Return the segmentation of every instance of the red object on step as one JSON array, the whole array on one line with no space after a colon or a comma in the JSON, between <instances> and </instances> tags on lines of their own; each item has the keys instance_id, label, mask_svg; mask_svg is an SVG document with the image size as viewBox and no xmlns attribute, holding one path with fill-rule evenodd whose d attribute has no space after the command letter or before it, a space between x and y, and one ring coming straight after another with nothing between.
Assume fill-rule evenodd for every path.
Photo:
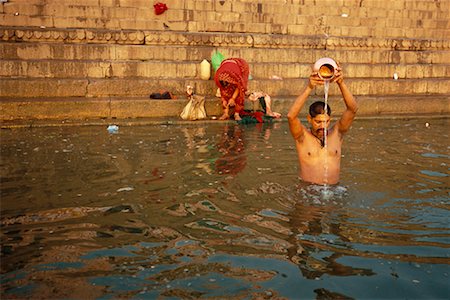
<instances>
[{"instance_id":1,"label":"red object on step","mask_svg":"<svg viewBox=\"0 0 450 300\"><path fill-rule=\"evenodd\" d=\"M156 15L159 15L165 12L168 8L166 4L164 3L159 2L155 4L154 5L154 10Z\"/></svg>"}]
</instances>

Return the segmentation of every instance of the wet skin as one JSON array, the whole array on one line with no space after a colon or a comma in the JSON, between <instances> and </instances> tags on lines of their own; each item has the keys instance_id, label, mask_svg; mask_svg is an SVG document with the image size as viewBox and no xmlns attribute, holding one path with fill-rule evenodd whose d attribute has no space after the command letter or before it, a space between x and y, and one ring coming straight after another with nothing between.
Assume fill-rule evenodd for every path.
<instances>
[{"instance_id":1,"label":"wet skin","mask_svg":"<svg viewBox=\"0 0 450 300\"><path fill-rule=\"evenodd\" d=\"M310 182L322 184L336 184L339 180L342 139L342 135L335 127L329 128L331 119L328 115L320 114L313 118L309 117L308 121L310 125L310 130L305 130L304 134L301 138L296 140L296 145L300 166L300 177L304 180ZM327 132L326 140L324 133Z\"/></svg>"},{"instance_id":2,"label":"wet skin","mask_svg":"<svg viewBox=\"0 0 450 300\"><path fill-rule=\"evenodd\" d=\"M287 116L291 133L295 141L299 160L300 170L300 177L305 181L317 184L337 184L339 180L341 149L344 134L348 131L353 121L357 111L358 106L353 96L344 82L344 78L340 67L338 67L334 78L330 81L337 84L341 92L346 108L339 120L334 124L328 132L325 139L325 131L330 125L330 116L324 112L315 116L307 115L310 130L303 125L298 118L300 112L312 90L317 86L325 84L324 80L319 77L317 73L311 73L308 84L294 102L289 111Z\"/></svg>"}]
</instances>

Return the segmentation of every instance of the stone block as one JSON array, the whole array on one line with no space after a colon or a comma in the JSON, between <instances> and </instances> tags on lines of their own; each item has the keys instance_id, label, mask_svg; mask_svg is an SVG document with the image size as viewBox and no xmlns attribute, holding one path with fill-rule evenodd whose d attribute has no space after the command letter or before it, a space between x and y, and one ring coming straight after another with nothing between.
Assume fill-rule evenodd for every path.
<instances>
[{"instance_id":1,"label":"stone block","mask_svg":"<svg viewBox=\"0 0 450 300\"><path fill-rule=\"evenodd\" d=\"M114 29L120 29L120 20L116 19L93 18L75 17L53 17L54 27L59 28L91 28Z\"/></svg>"},{"instance_id":2,"label":"stone block","mask_svg":"<svg viewBox=\"0 0 450 300\"><path fill-rule=\"evenodd\" d=\"M361 18L350 16L349 17L335 16L335 17L328 19L327 19L329 27L342 27L340 26L349 27L355 27L360 26L365 27L370 26L374 26L373 24L369 25L364 25Z\"/></svg>"},{"instance_id":3,"label":"stone block","mask_svg":"<svg viewBox=\"0 0 450 300\"><path fill-rule=\"evenodd\" d=\"M1 14L0 17L0 21L3 26L15 26L20 27L27 26L38 27L42 26L47 27L53 27L53 24L52 17L45 16L39 17L30 16L22 15L17 15Z\"/></svg>"},{"instance_id":4,"label":"stone block","mask_svg":"<svg viewBox=\"0 0 450 300\"><path fill-rule=\"evenodd\" d=\"M438 19L440 20L436 20L436 29L438 29L447 30L450 26L450 21L445 19Z\"/></svg>"},{"instance_id":5,"label":"stone block","mask_svg":"<svg viewBox=\"0 0 450 300\"><path fill-rule=\"evenodd\" d=\"M248 3L241 1L235 1L235 3L233 3L232 10L233 12L237 12L241 14L246 15L253 16L262 14L262 4L260 3ZM247 20L251 20L249 17Z\"/></svg>"},{"instance_id":6,"label":"stone block","mask_svg":"<svg viewBox=\"0 0 450 300\"><path fill-rule=\"evenodd\" d=\"M135 7L102 7L102 13L100 17L105 18L126 19L150 18L151 14L150 8L149 10L142 10Z\"/></svg>"},{"instance_id":7,"label":"stone block","mask_svg":"<svg viewBox=\"0 0 450 300\"><path fill-rule=\"evenodd\" d=\"M231 12L233 6L232 1L214 1L214 6L213 10L219 12Z\"/></svg>"},{"instance_id":8,"label":"stone block","mask_svg":"<svg viewBox=\"0 0 450 300\"><path fill-rule=\"evenodd\" d=\"M195 10L191 12L192 17L192 21L201 22L213 22L217 21L218 15L220 15L220 13L219 12L209 11L197 11Z\"/></svg>"},{"instance_id":9,"label":"stone block","mask_svg":"<svg viewBox=\"0 0 450 300\"><path fill-rule=\"evenodd\" d=\"M15 76L22 76L46 78L78 78L95 77L102 78L106 76L110 63L104 62L90 62L68 61L22 61L21 64L23 70L25 70L24 74L19 74Z\"/></svg>"},{"instance_id":10,"label":"stone block","mask_svg":"<svg viewBox=\"0 0 450 300\"><path fill-rule=\"evenodd\" d=\"M154 117L163 117L176 116L180 114L185 104L185 101L179 100L160 100L152 99L146 98L148 99L137 100L139 99L126 99L122 100L118 99L111 100L111 117L116 118L131 118Z\"/></svg>"},{"instance_id":11,"label":"stone block","mask_svg":"<svg viewBox=\"0 0 450 300\"><path fill-rule=\"evenodd\" d=\"M406 78L423 78L425 75L425 69L423 65L405 65L405 74Z\"/></svg>"},{"instance_id":12,"label":"stone block","mask_svg":"<svg viewBox=\"0 0 450 300\"><path fill-rule=\"evenodd\" d=\"M300 7L299 6L299 10L298 14L301 15L311 16L316 17L321 15L323 13L314 6L316 5L305 5Z\"/></svg>"},{"instance_id":13,"label":"stone block","mask_svg":"<svg viewBox=\"0 0 450 300\"><path fill-rule=\"evenodd\" d=\"M263 3L262 8L262 13L273 15L279 14L284 15L297 15L300 11L298 6L292 5L285 3L280 2L278 3Z\"/></svg>"},{"instance_id":14,"label":"stone block","mask_svg":"<svg viewBox=\"0 0 450 300\"><path fill-rule=\"evenodd\" d=\"M47 79L29 79L9 78L5 78L0 81L0 97L9 97L13 98L30 97L30 98L37 97L85 97L88 83L88 80L80 79L55 79L51 80Z\"/></svg>"},{"instance_id":15,"label":"stone block","mask_svg":"<svg viewBox=\"0 0 450 300\"><path fill-rule=\"evenodd\" d=\"M427 91L425 92L432 94L450 94L450 79L446 78L438 78L440 79L427 80Z\"/></svg>"},{"instance_id":16,"label":"stone block","mask_svg":"<svg viewBox=\"0 0 450 300\"><path fill-rule=\"evenodd\" d=\"M98 0L98 5L104 7L115 7L119 5L119 3L115 0Z\"/></svg>"},{"instance_id":17,"label":"stone block","mask_svg":"<svg viewBox=\"0 0 450 300\"><path fill-rule=\"evenodd\" d=\"M150 10L140 10L137 14L137 19L154 19L162 21L171 21L169 22L185 21L185 11L180 9L170 9L160 15L156 15Z\"/></svg>"},{"instance_id":18,"label":"stone block","mask_svg":"<svg viewBox=\"0 0 450 300\"><path fill-rule=\"evenodd\" d=\"M154 12L153 7L150 8L151 4L147 9L141 9L137 8L136 10L134 19L139 20L153 20L164 21L171 20L173 16L174 21L179 18L180 14L179 10L172 11L174 10L170 10L170 15L168 15L168 11L165 13L161 15L155 15ZM121 11L122 8L118 8L117 10ZM132 8L127 8L130 9Z\"/></svg>"},{"instance_id":19,"label":"stone block","mask_svg":"<svg viewBox=\"0 0 450 300\"><path fill-rule=\"evenodd\" d=\"M386 18L388 14L388 10L387 9L383 7L384 8L376 7L371 7L368 11L368 16L371 17L382 18ZM379 1L368 1L371 2L377 2L382 3ZM384 3L381 5L385 5Z\"/></svg>"},{"instance_id":20,"label":"stone block","mask_svg":"<svg viewBox=\"0 0 450 300\"><path fill-rule=\"evenodd\" d=\"M128 97L132 96L135 97L149 97L150 94L154 92L159 92L162 90L167 90L177 95L184 95L186 86L186 80L170 79L160 79L124 78L112 78L102 80L100 79L90 80L87 89L87 97L102 97L115 96Z\"/></svg>"},{"instance_id":21,"label":"stone block","mask_svg":"<svg viewBox=\"0 0 450 300\"><path fill-rule=\"evenodd\" d=\"M315 27L310 25L288 25L287 28L287 33L293 35L313 35L317 34Z\"/></svg>"},{"instance_id":22,"label":"stone block","mask_svg":"<svg viewBox=\"0 0 450 300\"><path fill-rule=\"evenodd\" d=\"M347 85L349 89L352 93L354 95L370 95L371 93L371 84L373 84L373 82L369 82L365 80L359 80L353 79L351 80L347 80Z\"/></svg>"},{"instance_id":23,"label":"stone block","mask_svg":"<svg viewBox=\"0 0 450 300\"><path fill-rule=\"evenodd\" d=\"M295 22L291 23L294 25L310 25L315 23L317 19L315 16L303 15L296 15L296 19Z\"/></svg>"},{"instance_id":24,"label":"stone block","mask_svg":"<svg viewBox=\"0 0 450 300\"><path fill-rule=\"evenodd\" d=\"M111 117L116 118L144 118L153 117L151 118L160 117L178 117L186 104L187 104L187 100L183 99L169 100L143 99L135 99L131 98L127 99L121 98L111 100ZM221 113L220 101L215 99L207 99L205 102L205 109L208 117L220 115Z\"/></svg>"},{"instance_id":25,"label":"stone block","mask_svg":"<svg viewBox=\"0 0 450 300\"><path fill-rule=\"evenodd\" d=\"M165 30L182 31L187 31L188 27L188 23L185 21L169 21L171 22L163 23L163 26Z\"/></svg>"},{"instance_id":26,"label":"stone block","mask_svg":"<svg viewBox=\"0 0 450 300\"><path fill-rule=\"evenodd\" d=\"M189 0L187 1L183 1L185 2L184 9L186 9L196 11L211 11L209 12L215 11L215 5L216 5L215 1L199 1Z\"/></svg>"},{"instance_id":27,"label":"stone block","mask_svg":"<svg viewBox=\"0 0 450 300\"><path fill-rule=\"evenodd\" d=\"M230 23L235 22L238 20L240 20L240 14L241 13L224 11L216 14L215 19L216 21Z\"/></svg>"},{"instance_id":28,"label":"stone block","mask_svg":"<svg viewBox=\"0 0 450 300\"><path fill-rule=\"evenodd\" d=\"M345 66L345 70L343 70L346 77L356 77L361 78L366 77L370 77L370 74L367 73L371 71L366 65L354 64L348 64Z\"/></svg>"},{"instance_id":29,"label":"stone block","mask_svg":"<svg viewBox=\"0 0 450 300\"><path fill-rule=\"evenodd\" d=\"M2 3L3 11L6 14L14 15L17 13L20 15L26 16L30 16L39 15L42 10L43 6L41 5L32 4L16 2L7 2L3 4Z\"/></svg>"},{"instance_id":30,"label":"stone block","mask_svg":"<svg viewBox=\"0 0 450 300\"><path fill-rule=\"evenodd\" d=\"M256 63L251 65L251 71L252 75L256 78L270 78L276 76L283 78L299 78L302 70L306 67L303 65L292 63L291 64L285 63L282 64L278 63L272 63L260 64ZM309 66L306 66L307 69L309 69Z\"/></svg>"},{"instance_id":31,"label":"stone block","mask_svg":"<svg viewBox=\"0 0 450 300\"><path fill-rule=\"evenodd\" d=\"M119 3L119 6L122 7L132 7L145 8L143 9L150 7L152 10L153 8L152 3L147 2L149 1L143 0L114 0L116 4Z\"/></svg>"},{"instance_id":32,"label":"stone block","mask_svg":"<svg viewBox=\"0 0 450 300\"><path fill-rule=\"evenodd\" d=\"M61 100L50 99L46 98L42 99L38 98L39 99L21 99L14 101L0 101L0 114L2 120L15 120L22 119L26 120L47 119L76 119L99 118L105 118L110 116L110 105L108 99L95 99L77 98Z\"/></svg>"}]
</instances>

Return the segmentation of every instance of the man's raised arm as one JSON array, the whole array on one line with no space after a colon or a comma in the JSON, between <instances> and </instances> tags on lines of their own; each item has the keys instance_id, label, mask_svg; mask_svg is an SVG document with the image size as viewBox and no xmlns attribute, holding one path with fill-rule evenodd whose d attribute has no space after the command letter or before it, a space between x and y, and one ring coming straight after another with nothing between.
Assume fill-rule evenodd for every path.
<instances>
[{"instance_id":1,"label":"man's raised arm","mask_svg":"<svg viewBox=\"0 0 450 300\"><path fill-rule=\"evenodd\" d=\"M289 125L291 133L295 140L299 139L303 134L305 127L301 123L298 116L306 101L311 92L317 84L323 84L317 74L314 73L310 76L308 84L304 89L302 93L297 97L294 103L291 107L287 115Z\"/></svg>"},{"instance_id":2,"label":"man's raised arm","mask_svg":"<svg viewBox=\"0 0 450 300\"><path fill-rule=\"evenodd\" d=\"M346 107L346 108L337 124L338 129L341 134L346 133L349 129L356 115L358 108L357 102L345 83L344 78L342 74L341 69L339 68L335 78L333 81L337 83L343 97Z\"/></svg>"}]
</instances>

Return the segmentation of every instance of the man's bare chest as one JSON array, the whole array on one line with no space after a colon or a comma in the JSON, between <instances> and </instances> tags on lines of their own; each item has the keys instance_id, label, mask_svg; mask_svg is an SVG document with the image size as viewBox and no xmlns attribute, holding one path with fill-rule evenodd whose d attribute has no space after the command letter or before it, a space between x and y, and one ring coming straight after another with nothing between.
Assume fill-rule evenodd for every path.
<instances>
[{"instance_id":1,"label":"man's bare chest","mask_svg":"<svg viewBox=\"0 0 450 300\"><path fill-rule=\"evenodd\" d=\"M300 156L304 158L313 158L332 157L341 156L341 141L336 134L329 134L325 140L323 141L313 135L308 133L303 140L298 146Z\"/></svg>"}]
</instances>

